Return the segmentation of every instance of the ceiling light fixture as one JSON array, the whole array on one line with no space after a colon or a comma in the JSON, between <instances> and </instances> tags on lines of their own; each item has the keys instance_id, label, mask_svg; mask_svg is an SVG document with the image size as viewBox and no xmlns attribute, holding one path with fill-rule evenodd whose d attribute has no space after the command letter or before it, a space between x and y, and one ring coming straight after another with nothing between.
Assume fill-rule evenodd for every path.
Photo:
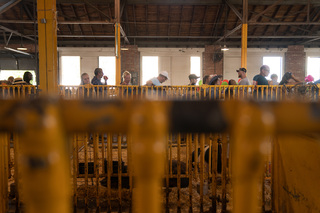
<instances>
[{"instance_id":1,"label":"ceiling light fixture","mask_svg":"<svg viewBox=\"0 0 320 213\"><path fill-rule=\"evenodd\" d=\"M17 50L23 51L27 51L28 49L25 47L18 47Z\"/></svg>"},{"instance_id":2,"label":"ceiling light fixture","mask_svg":"<svg viewBox=\"0 0 320 213\"><path fill-rule=\"evenodd\" d=\"M4 47L4 49L14 52L26 55L31 56L32 56L32 55L26 52L25 52L15 49L7 47Z\"/></svg>"},{"instance_id":3,"label":"ceiling light fixture","mask_svg":"<svg viewBox=\"0 0 320 213\"><path fill-rule=\"evenodd\" d=\"M220 50L224 51L228 51L229 50L225 44L224 47Z\"/></svg>"}]
</instances>

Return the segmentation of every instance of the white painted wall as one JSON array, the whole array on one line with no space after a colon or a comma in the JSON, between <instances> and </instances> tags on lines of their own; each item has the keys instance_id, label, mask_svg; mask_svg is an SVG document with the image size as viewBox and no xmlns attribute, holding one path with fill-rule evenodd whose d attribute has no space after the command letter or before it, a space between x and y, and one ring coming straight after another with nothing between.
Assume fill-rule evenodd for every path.
<instances>
[{"instance_id":1,"label":"white painted wall","mask_svg":"<svg viewBox=\"0 0 320 213\"><path fill-rule=\"evenodd\" d=\"M190 56L199 56L202 62L202 53L204 52L204 48L137 48L140 52L141 59L142 61L142 56L159 56L159 65L158 70L159 72L164 71L168 71L170 79L166 81L163 85L187 85L189 82L188 76L190 73ZM142 84L146 84L143 81ZM201 69L202 71L202 66Z\"/></svg>"},{"instance_id":2,"label":"white painted wall","mask_svg":"<svg viewBox=\"0 0 320 213\"><path fill-rule=\"evenodd\" d=\"M284 70L284 61L285 53L288 49L269 49L269 50L257 48L250 48L247 52L248 59L247 62L247 76L251 84L252 80L255 75L259 74L260 67L263 65L263 57L268 56L282 57L283 59L283 65L282 69ZM229 79L227 80L233 79L238 80L238 76L236 70L240 68L241 66L241 49L239 48L231 48L230 50L225 52L224 55L224 79ZM270 72L272 75L272 70Z\"/></svg>"},{"instance_id":3,"label":"white painted wall","mask_svg":"<svg viewBox=\"0 0 320 213\"><path fill-rule=\"evenodd\" d=\"M170 79L162 85L187 85L189 81L188 76L190 73L190 56L197 56L201 57L201 63L202 61L202 53L204 52L204 48L139 48L141 59L142 61L142 56L159 56L159 64L158 71L168 71ZM98 56L114 56L114 48L60 48L58 48L59 56L81 56L81 73L87 72L92 79L94 75L93 72L98 65ZM284 65L284 60L286 49L281 49L249 48L248 51L248 58L247 67L249 80L252 82L254 75L258 74L263 61L263 56L278 56L283 57L283 67ZM224 79L233 79L237 80L238 78L236 71L241 65L241 48L232 48L224 53ZM320 57L320 48L305 48L306 58L311 57ZM307 68L307 62L306 64L306 70ZM146 82L142 82L143 85Z\"/></svg>"},{"instance_id":4,"label":"white painted wall","mask_svg":"<svg viewBox=\"0 0 320 213\"><path fill-rule=\"evenodd\" d=\"M81 57L80 64L80 77L82 73L88 73L91 80L94 76L94 72L95 68L99 67L99 56L114 56L114 48L82 48L74 47L76 48L64 47L60 47L59 49L58 47L59 57L64 56L79 56ZM61 64L59 64L59 72L61 69ZM109 75L106 72L105 75ZM61 80L61 75L60 78Z\"/></svg>"}]
</instances>

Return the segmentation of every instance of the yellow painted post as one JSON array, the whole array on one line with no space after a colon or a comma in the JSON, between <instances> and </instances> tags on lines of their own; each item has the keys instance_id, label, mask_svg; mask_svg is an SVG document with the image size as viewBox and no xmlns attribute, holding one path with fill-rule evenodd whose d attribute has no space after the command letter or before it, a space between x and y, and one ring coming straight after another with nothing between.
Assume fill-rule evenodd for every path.
<instances>
[{"instance_id":1,"label":"yellow painted post","mask_svg":"<svg viewBox=\"0 0 320 213\"><path fill-rule=\"evenodd\" d=\"M136 176L136 191L134 194L134 213L161 213L161 181L164 170L165 141L168 129L167 107L167 103L149 102L143 102L134 106L133 113L131 117L130 124L129 134L131 134L133 138L133 145L132 149L133 155L134 169Z\"/></svg>"},{"instance_id":2,"label":"yellow painted post","mask_svg":"<svg viewBox=\"0 0 320 213\"><path fill-rule=\"evenodd\" d=\"M112 161L112 133L108 132L110 133L107 133L107 192L108 196L107 199L108 205L107 209L108 213L111 213L111 175L113 170L112 169L113 164Z\"/></svg>"},{"instance_id":3,"label":"yellow painted post","mask_svg":"<svg viewBox=\"0 0 320 213\"><path fill-rule=\"evenodd\" d=\"M120 21L121 17L120 16L120 0L116 0L114 1L115 3L115 48L116 72L116 85L120 85L121 81L121 48L120 43L121 39L120 34L120 26L121 28Z\"/></svg>"},{"instance_id":4,"label":"yellow painted post","mask_svg":"<svg viewBox=\"0 0 320 213\"><path fill-rule=\"evenodd\" d=\"M243 24L242 27L242 35L241 52L241 67L247 68L247 38L248 28L248 24Z\"/></svg>"},{"instance_id":5,"label":"yellow painted post","mask_svg":"<svg viewBox=\"0 0 320 213\"><path fill-rule=\"evenodd\" d=\"M241 40L242 38L241 47L241 67L247 68L247 43L248 27L248 23L247 25L248 19L248 0L243 0L243 9L242 26L242 35Z\"/></svg>"},{"instance_id":6,"label":"yellow painted post","mask_svg":"<svg viewBox=\"0 0 320 213\"><path fill-rule=\"evenodd\" d=\"M53 93L55 94L58 90L57 86L58 86L57 58L57 19L56 4L56 0L37 0L38 27L38 31L39 57L39 66L40 88L43 92L48 93Z\"/></svg>"},{"instance_id":7,"label":"yellow painted post","mask_svg":"<svg viewBox=\"0 0 320 213\"><path fill-rule=\"evenodd\" d=\"M27 109L21 112L25 115L23 123L30 124L20 131L21 151L21 155L19 159L21 167L22 187L24 201L26 209L25 210L26 213L67 213L71 212L71 190L70 161L69 154L66 143L66 137L64 132L58 107L48 102L43 104L42 111L35 107L34 109Z\"/></svg>"},{"instance_id":8,"label":"yellow painted post","mask_svg":"<svg viewBox=\"0 0 320 213\"><path fill-rule=\"evenodd\" d=\"M275 119L272 113L268 111L262 111L258 105L243 102L238 105L242 110L241 115L236 119L234 125L233 123L234 128L232 132L232 140L233 166L234 206L233 211L236 213L253 213L259 211L260 206L259 199L259 182L261 185L261 175L263 172L263 166L264 160L261 148L264 144L269 142L270 136L273 132Z\"/></svg>"},{"instance_id":9,"label":"yellow painted post","mask_svg":"<svg viewBox=\"0 0 320 213\"><path fill-rule=\"evenodd\" d=\"M178 198L177 209L178 212L181 212L181 133L178 133L177 150L177 181L178 195L177 193Z\"/></svg>"},{"instance_id":10,"label":"yellow painted post","mask_svg":"<svg viewBox=\"0 0 320 213\"><path fill-rule=\"evenodd\" d=\"M20 193L21 185L21 181L19 180L20 172L20 165L18 160L20 157L20 144L18 135L15 132L14 135L14 175L15 187L16 207L16 211L20 211L20 199L21 191Z\"/></svg>"},{"instance_id":11,"label":"yellow painted post","mask_svg":"<svg viewBox=\"0 0 320 213\"><path fill-rule=\"evenodd\" d=\"M200 135L200 167L200 212L203 212L203 208L204 192L204 155L205 157L204 151L205 135L206 134L202 133Z\"/></svg>"},{"instance_id":12,"label":"yellow painted post","mask_svg":"<svg viewBox=\"0 0 320 213\"><path fill-rule=\"evenodd\" d=\"M94 155L94 172L96 188L96 211L99 212L100 212L100 201L99 197L100 193L99 180L100 175L99 168L100 167L99 160L99 135L100 134L96 133L93 141ZM103 139L103 134L102 136L102 141Z\"/></svg>"},{"instance_id":13,"label":"yellow painted post","mask_svg":"<svg viewBox=\"0 0 320 213\"><path fill-rule=\"evenodd\" d=\"M0 136L0 213L4 213L7 212L8 204L8 162L7 153L8 155L7 148L8 145L7 140L7 134L3 133Z\"/></svg>"},{"instance_id":14,"label":"yellow painted post","mask_svg":"<svg viewBox=\"0 0 320 213\"><path fill-rule=\"evenodd\" d=\"M226 212L227 208L227 196L226 198L227 192L227 155L227 133L223 133L222 135L221 152L221 166L222 170L221 171L222 189L222 211L225 212Z\"/></svg>"},{"instance_id":15,"label":"yellow painted post","mask_svg":"<svg viewBox=\"0 0 320 213\"><path fill-rule=\"evenodd\" d=\"M122 164L121 166L122 162L122 135L120 134L118 134L117 143L118 141L118 192L119 200L118 198L119 206L119 212L123 211L122 210Z\"/></svg>"},{"instance_id":16,"label":"yellow painted post","mask_svg":"<svg viewBox=\"0 0 320 213\"><path fill-rule=\"evenodd\" d=\"M193 169L192 162L193 164L192 159L192 147L193 149L192 140L192 135L193 134L189 133L187 135L187 142L189 145L189 152L188 150L189 158L189 176L188 174L189 182L189 203L190 201L189 208L189 212L192 212L192 206L193 208L192 200L192 196L193 198L192 194L193 190L192 185L193 174L192 169Z\"/></svg>"},{"instance_id":17,"label":"yellow painted post","mask_svg":"<svg viewBox=\"0 0 320 213\"><path fill-rule=\"evenodd\" d=\"M73 205L74 211L77 207L77 202L78 198L77 193L77 180L78 170L77 168L79 164L77 162L78 156L77 158L78 152L77 143L77 136L75 133L73 136L73 194Z\"/></svg>"},{"instance_id":18,"label":"yellow painted post","mask_svg":"<svg viewBox=\"0 0 320 213\"><path fill-rule=\"evenodd\" d=\"M132 139L131 135L126 134L127 140L127 162L128 170L129 180L129 184L130 188L129 189L130 198L130 203L129 212L132 212L132 204L133 180L133 171L132 166L133 168L132 161Z\"/></svg>"}]
</instances>

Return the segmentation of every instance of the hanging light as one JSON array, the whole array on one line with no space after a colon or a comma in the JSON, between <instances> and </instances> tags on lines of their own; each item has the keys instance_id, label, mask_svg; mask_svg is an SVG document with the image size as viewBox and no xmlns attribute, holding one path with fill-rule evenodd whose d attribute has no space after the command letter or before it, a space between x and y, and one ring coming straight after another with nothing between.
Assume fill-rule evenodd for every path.
<instances>
[{"instance_id":1,"label":"hanging light","mask_svg":"<svg viewBox=\"0 0 320 213\"><path fill-rule=\"evenodd\" d=\"M229 50L225 44L224 47L220 50L224 51L228 51Z\"/></svg>"},{"instance_id":2,"label":"hanging light","mask_svg":"<svg viewBox=\"0 0 320 213\"><path fill-rule=\"evenodd\" d=\"M26 55L32 56L32 55L26 52L25 52L11 48L7 47L4 47L4 49L14 52Z\"/></svg>"},{"instance_id":3,"label":"hanging light","mask_svg":"<svg viewBox=\"0 0 320 213\"><path fill-rule=\"evenodd\" d=\"M18 47L17 50L23 51L27 51L27 48L25 47Z\"/></svg>"}]
</instances>

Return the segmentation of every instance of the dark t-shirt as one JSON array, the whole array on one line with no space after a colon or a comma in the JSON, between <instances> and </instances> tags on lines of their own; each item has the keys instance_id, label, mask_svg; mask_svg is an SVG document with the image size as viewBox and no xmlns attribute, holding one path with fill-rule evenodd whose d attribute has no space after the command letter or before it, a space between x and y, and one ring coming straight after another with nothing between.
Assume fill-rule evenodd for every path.
<instances>
[{"instance_id":1,"label":"dark t-shirt","mask_svg":"<svg viewBox=\"0 0 320 213\"><path fill-rule=\"evenodd\" d=\"M255 85L264 85L268 86L269 85L267 79L263 76L259 74L255 76L254 75L253 81L255 81L258 83ZM254 97L261 99L260 98L266 99L264 98L266 98L266 88L263 89L264 94L262 98L261 95L261 88L258 89L258 95L255 89L254 93Z\"/></svg>"},{"instance_id":2,"label":"dark t-shirt","mask_svg":"<svg viewBox=\"0 0 320 213\"><path fill-rule=\"evenodd\" d=\"M255 76L254 76L253 80L257 82L257 85L268 85L268 83L267 79L263 76L259 74Z\"/></svg>"}]
</instances>

